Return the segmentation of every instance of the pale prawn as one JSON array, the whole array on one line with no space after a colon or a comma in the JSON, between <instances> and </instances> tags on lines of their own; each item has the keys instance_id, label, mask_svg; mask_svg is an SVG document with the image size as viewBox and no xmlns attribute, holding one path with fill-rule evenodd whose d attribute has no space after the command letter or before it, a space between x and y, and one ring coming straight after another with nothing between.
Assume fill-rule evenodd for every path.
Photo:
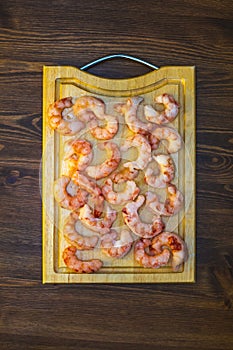
<instances>
[{"instance_id":1,"label":"pale prawn","mask_svg":"<svg viewBox=\"0 0 233 350\"><path fill-rule=\"evenodd\" d=\"M100 117L105 114L105 103L100 99L93 96L87 95L86 96L82 96L78 97L74 103L73 107L73 111L75 115L77 115L80 119L85 120L85 118L90 118L90 115L92 115L92 119L97 118L95 117Z\"/></svg>"},{"instance_id":2,"label":"pale prawn","mask_svg":"<svg viewBox=\"0 0 233 350\"><path fill-rule=\"evenodd\" d=\"M112 225L116 218L117 214L117 212L109 207L110 206L106 206L106 212L105 212L103 217L99 218L96 218L93 213L89 205L85 204L82 208L79 209L79 218L85 226L91 230L99 233L100 234L104 234L109 232Z\"/></svg>"},{"instance_id":3,"label":"pale prawn","mask_svg":"<svg viewBox=\"0 0 233 350\"><path fill-rule=\"evenodd\" d=\"M132 246L133 242L132 236L131 235L129 231L125 229L122 229L120 233L120 237L118 240L118 233L114 230L112 229L111 231L103 236L102 236L100 245L104 253L109 256L115 258L121 258L125 256L130 250Z\"/></svg>"},{"instance_id":4,"label":"pale prawn","mask_svg":"<svg viewBox=\"0 0 233 350\"><path fill-rule=\"evenodd\" d=\"M116 134L118 130L118 120L115 116L109 115L105 115L105 126L99 126L98 120L94 119L91 121L89 126L92 136L100 140L108 140L113 138Z\"/></svg>"},{"instance_id":5,"label":"pale prawn","mask_svg":"<svg viewBox=\"0 0 233 350\"><path fill-rule=\"evenodd\" d=\"M145 171L145 175L144 177L145 181L149 186L157 188L162 188L167 187L167 186L173 179L175 175L175 168L174 163L172 159L169 155L161 154L152 157L158 166L159 168L159 174L154 174L154 170L151 166L151 164L149 164L149 165Z\"/></svg>"},{"instance_id":6,"label":"pale prawn","mask_svg":"<svg viewBox=\"0 0 233 350\"><path fill-rule=\"evenodd\" d=\"M89 128L92 135L94 137L101 140L108 140L114 137L118 130L118 121L117 117L112 115L106 114L105 107L105 103L101 99L91 96L83 96L78 98L75 103L73 107L73 112L78 116L81 121L87 116L88 121L91 114L92 116L92 120L89 125ZM104 119L106 125L104 127L100 127L99 124L98 119L103 121Z\"/></svg>"},{"instance_id":7,"label":"pale prawn","mask_svg":"<svg viewBox=\"0 0 233 350\"><path fill-rule=\"evenodd\" d=\"M129 181L134 179L138 176L139 172L138 170L131 168L133 169L128 168L124 168L120 170L111 174L111 178L114 183L118 183L119 184L129 180Z\"/></svg>"},{"instance_id":8,"label":"pale prawn","mask_svg":"<svg viewBox=\"0 0 233 350\"><path fill-rule=\"evenodd\" d=\"M150 122L158 124L165 124L173 121L176 117L178 113L179 107L179 105L172 95L165 93L161 95L160 95L155 98L155 102L158 104L162 104L165 110L159 111L155 109L150 105L146 105L144 108L144 114L146 119Z\"/></svg>"},{"instance_id":9,"label":"pale prawn","mask_svg":"<svg viewBox=\"0 0 233 350\"><path fill-rule=\"evenodd\" d=\"M163 249L160 253L154 254L153 250L150 249L152 245L152 240L150 239L140 239L136 241L134 248L134 257L137 262L138 263L142 266L146 268L159 268L167 265L170 257L170 253L169 249ZM150 251L147 253L146 249Z\"/></svg>"},{"instance_id":10,"label":"pale prawn","mask_svg":"<svg viewBox=\"0 0 233 350\"><path fill-rule=\"evenodd\" d=\"M102 214L104 205L104 198L102 194L102 192L100 188L96 183L96 182L90 179L83 174L78 171L75 171L72 177L72 181L82 189L89 193L91 196L93 202L94 208L94 217L98 217Z\"/></svg>"},{"instance_id":11,"label":"pale prawn","mask_svg":"<svg viewBox=\"0 0 233 350\"><path fill-rule=\"evenodd\" d=\"M157 194L151 192L147 192L146 195L146 206L148 206L155 214L165 216L172 216L178 213L181 209L182 208L184 199L182 193L177 189L175 185L171 184L167 187L167 197L164 203L160 202L159 198Z\"/></svg>"},{"instance_id":12,"label":"pale prawn","mask_svg":"<svg viewBox=\"0 0 233 350\"><path fill-rule=\"evenodd\" d=\"M115 143L111 142L102 142L104 143L99 143L97 147L101 150L106 150L109 155L109 158L102 163L97 165L91 165L87 167L85 171L86 171L87 175L97 180L105 177L111 174L117 167L121 159L121 156L120 151L118 147Z\"/></svg>"},{"instance_id":13,"label":"pale prawn","mask_svg":"<svg viewBox=\"0 0 233 350\"><path fill-rule=\"evenodd\" d=\"M77 257L77 248L73 246L68 246L63 252L62 256L65 263L68 268L78 273L91 273L96 272L101 268L103 264L101 260L97 259L88 260L84 261Z\"/></svg>"},{"instance_id":14,"label":"pale prawn","mask_svg":"<svg viewBox=\"0 0 233 350\"><path fill-rule=\"evenodd\" d=\"M122 210L123 217L125 222L131 231L135 233L137 235L143 238L149 238L153 237L161 232L164 228L165 227L163 222L160 216L157 215L153 217L152 222L151 224L142 222L138 214L138 210L143 204L145 200L145 198L143 195L139 195L137 199L126 204L126 205Z\"/></svg>"},{"instance_id":15,"label":"pale prawn","mask_svg":"<svg viewBox=\"0 0 233 350\"><path fill-rule=\"evenodd\" d=\"M133 161L124 163L124 167L128 168L131 170L135 169L138 170L143 170L148 164L151 160L151 147L148 141L143 135L137 134L125 140L124 144L120 147L122 152L126 151L130 148L133 147L137 148L138 154L137 158Z\"/></svg>"},{"instance_id":16,"label":"pale prawn","mask_svg":"<svg viewBox=\"0 0 233 350\"><path fill-rule=\"evenodd\" d=\"M143 100L143 98L138 96L130 98L129 97L126 103L119 103L114 106L115 110L125 116L125 121L129 129L135 133L143 134L146 135L152 128L152 124L143 122L139 119L138 118L137 113L139 105Z\"/></svg>"},{"instance_id":17,"label":"pale prawn","mask_svg":"<svg viewBox=\"0 0 233 350\"><path fill-rule=\"evenodd\" d=\"M78 209L86 203L88 194L87 192L81 189L76 185L73 182L70 177L63 175L54 182L54 195L55 199L59 204L61 207L70 210L74 210Z\"/></svg>"},{"instance_id":18,"label":"pale prawn","mask_svg":"<svg viewBox=\"0 0 233 350\"><path fill-rule=\"evenodd\" d=\"M156 254L161 254L167 247L170 250L172 258L171 262L173 271L177 271L182 263L188 260L188 250L186 242L183 241L181 237L173 232L162 232L157 236L152 239L152 243L151 246L155 253Z\"/></svg>"},{"instance_id":19,"label":"pale prawn","mask_svg":"<svg viewBox=\"0 0 233 350\"><path fill-rule=\"evenodd\" d=\"M63 135L74 135L76 134L85 127L85 123L78 119L76 115L73 113L72 106L73 106L72 97L67 97L56 101L49 106L48 113L48 119L50 127L58 132Z\"/></svg>"},{"instance_id":20,"label":"pale prawn","mask_svg":"<svg viewBox=\"0 0 233 350\"><path fill-rule=\"evenodd\" d=\"M174 129L169 127L161 126L160 127L156 127L152 132L150 137L149 135L149 141L153 143L151 145L152 149L157 149L161 140L165 140L166 142L166 146L168 153L175 153L181 149L182 145L182 139L179 133Z\"/></svg>"},{"instance_id":21,"label":"pale prawn","mask_svg":"<svg viewBox=\"0 0 233 350\"><path fill-rule=\"evenodd\" d=\"M128 201L133 200L136 198L140 191L140 189L139 189L134 181L126 181L125 185L125 189L123 191L117 192L113 190L113 183L111 179L107 179L102 187L102 192L105 198L109 203L117 205L123 205L127 203Z\"/></svg>"},{"instance_id":22,"label":"pale prawn","mask_svg":"<svg viewBox=\"0 0 233 350\"><path fill-rule=\"evenodd\" d=\"M79 171L84 171L86 168L91 162L93 158L92 146L91 143L85 140L79 140L69 140L65 143L64 147L65 151L64 160L67 165L69 175L72 175L74 171L78 170Z\"/></svg>"},{"instance_id":23,"label":"pale prawn","mask_svg":"<svg viewBox=\"0 0 233 350\"><path fill-rule=\"evenodd\" d=\"M89 250L94 248L97 244L99 239L98 236L84 236L79 233L76 229L76 224L79 219L78 217L78 213L77 212L73 212L72 211L65 221L63 228L63 233L65 238L68 243L74 246L79 250Z\"/></svg>"}]
</instances>

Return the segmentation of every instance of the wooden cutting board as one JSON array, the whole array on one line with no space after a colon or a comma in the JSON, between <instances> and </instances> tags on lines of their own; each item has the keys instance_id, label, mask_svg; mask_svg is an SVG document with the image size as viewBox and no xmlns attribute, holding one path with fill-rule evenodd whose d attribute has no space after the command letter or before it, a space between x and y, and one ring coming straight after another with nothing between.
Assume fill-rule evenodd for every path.
<instances>
[{"instance_id":1,"label":"wooden cutting board","mask_svg":"<svg viewBox=\"0 0 233 350\"><path fill-rule=\"evenodd\" d=\"M106 79L89 74L74 67L45 66L43 78L43 148L42 181L43 221L43 283L126 283L195 282L195 277L195 67L164 67L139 77L127 79ZM150 269L141 267L134 261L133 250L123 259L111 259L102 254L99 248L92 252L82 252L83 259L94 257L102 259L105 266L95 274L79 274L70 272L66 267L62 259L62 251L67 245L63 237L62 230L64 219L70 212L60 208L54 200L53 189L53 183L62 173L62 162L64 137L53 131L48 127L47 113L49 105L56 100L69 96L78 97L82 95L92 95L100 98L106 103L107 111L110 111L114 103L125 101L127 97L141 95L144 99L144 103L153 105L154 97L165 92L173 94L180 104L179 116L169 126L178 130L184 141L184 146L180 152L172 155L176 168L176 177L173 181L185 196L185 207L178 215L166 222L166 230L170 229L177 233L186 241L189 252L189 259L177 272L173 272L170 266L158 269Z\"/></svg>"}]
</instances>

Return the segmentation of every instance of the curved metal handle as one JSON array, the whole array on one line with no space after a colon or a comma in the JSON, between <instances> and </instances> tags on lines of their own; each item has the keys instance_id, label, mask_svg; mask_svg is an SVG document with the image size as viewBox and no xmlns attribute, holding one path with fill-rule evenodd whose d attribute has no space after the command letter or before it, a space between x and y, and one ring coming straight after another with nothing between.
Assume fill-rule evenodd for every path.
<instances>
[{"instance_id":1,"label":"curved metal handle","mask_svg":"<svg viewBox=\"0 0 233 350\"><path fill-rule=\"evenodd\" d=\"M139 58L137 58L133 56L122 54L111 54L113 55L108 55L100 58L89 63L88 63L80 68L80 70L86 70L104 61L116 58L122 58L132 60L147 66L152 69L157 70L160 68L156 66Z\"/></svg>"}]
</instances>

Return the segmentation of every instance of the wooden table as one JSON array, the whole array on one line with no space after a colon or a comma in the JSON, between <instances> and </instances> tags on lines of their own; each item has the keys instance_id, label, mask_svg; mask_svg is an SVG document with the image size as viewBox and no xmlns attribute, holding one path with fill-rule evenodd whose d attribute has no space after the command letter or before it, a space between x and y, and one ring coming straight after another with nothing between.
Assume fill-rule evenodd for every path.
<instances>
[{"instance_id":1,"label":"wooden table","mask_svg":"<svg viewBox=\"0 0 233 350\"><path fill-rule=\"evenodd\" d=\"M1 4L1 89L0 172L1 274L1 322L0 349L7 349L157 349L212 350L233 349L233 297L232 162L232 112L233 108L232 95L232 25L233 5L231 0L215 1L211 0L153 1L60 1L7 0ZM172 65L195 65L197 74L197 269L195 284L41 285L41 200L39 186L39 170L41 158L42 70L43 65L67 65L80 66L101 56L120 52L135 55L159 66ZM142 74L148 71L146 67L125 61L115 60L89 70L94 74L113 78L128 77Z\"/></svg>"}]
</instances>

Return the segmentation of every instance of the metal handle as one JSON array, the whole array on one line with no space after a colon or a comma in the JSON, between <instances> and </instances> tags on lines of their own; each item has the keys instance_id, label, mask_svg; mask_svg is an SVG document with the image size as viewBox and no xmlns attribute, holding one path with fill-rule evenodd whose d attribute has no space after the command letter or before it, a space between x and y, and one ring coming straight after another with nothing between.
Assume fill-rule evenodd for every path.
<instances>
[{"instance_id":1,"label":"metal handle","mask_svg":"<svg viewBox=\"0 0 233 350\"><path fill-rule=\"evenodd\" d=\"M137 58L133 56L122 54L111 54L113 55L108 55L100 58L89 63L88 63L80 68L80 70L86 70L102 62L116 58L122 58L132 60L147 66L152 69L157 70L160 68L156 66L139 58Z\"/></svg>"}]
</instances>

